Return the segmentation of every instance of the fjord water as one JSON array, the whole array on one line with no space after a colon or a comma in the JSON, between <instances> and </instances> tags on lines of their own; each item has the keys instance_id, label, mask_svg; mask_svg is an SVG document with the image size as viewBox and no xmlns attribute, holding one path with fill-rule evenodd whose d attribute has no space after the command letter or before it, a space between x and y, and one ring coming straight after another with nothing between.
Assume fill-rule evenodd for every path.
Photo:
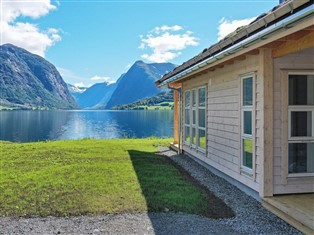
<instances>
[{"instance_id":1,"label":"fjord water","mask_svg":"<svg viewBox=\"0 0 314 235\"><path fill-rule=\"evenodd\" d=\"M137 111L130 110L118 111L95 111L91 110L85 111L78 110L78 111L51 110L47 111L31 111L21 110L19 111L0 111L0 140L16 142L28 142L48 140L76 139L89 138L105 139L134 137L135 138L141 138L153 136L160 137L173 137L173 110L157 110L147 111L143 110Z\"/></svg>"}]
</instances>

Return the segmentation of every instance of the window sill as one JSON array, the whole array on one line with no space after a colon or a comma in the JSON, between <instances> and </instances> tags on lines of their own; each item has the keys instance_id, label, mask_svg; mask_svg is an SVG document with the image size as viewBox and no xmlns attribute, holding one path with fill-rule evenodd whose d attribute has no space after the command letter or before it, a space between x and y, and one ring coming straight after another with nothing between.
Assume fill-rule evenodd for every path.
<instances>
[{"instance_id":1,"label":"window sill","mask_svg":"<svg viewBox=\"0 0 314 235\"><path fill-rule=\"evenodd\" d=\"M252 178L253 177L253 173L252 169L246 168L241 168L240 170L240 174L245 176L248 177Z\"/></svg>"},{"instance_id":2,"label":"window sill","mask_svg":"<svg viewBox=\"0 0 314 235\"><path fill-rule=\"evenodd\" d=\"M310 177L314 177L314 173L291 173L293 174L288 174L288 178L303 178Z\"/></svg>"}]
</instances>

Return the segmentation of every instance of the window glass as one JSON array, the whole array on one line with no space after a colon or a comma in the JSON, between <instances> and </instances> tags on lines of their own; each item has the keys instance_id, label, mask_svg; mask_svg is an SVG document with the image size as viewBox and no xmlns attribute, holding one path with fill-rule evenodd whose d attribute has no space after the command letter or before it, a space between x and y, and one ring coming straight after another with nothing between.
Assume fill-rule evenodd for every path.
<instances>
[{"instance_id":1,"label":"window glass","mask_svg":"<svg viewBox=\"0 0 314 235\"><path fill-rule=\"evenodd\" d=\"M190 114L189 109L185 109L185 124L190 124Z\"/></svg>"},{"instance_id":2,"label":"window glass","mask_svg":"<svg viewBox=\"0 0 314 235\"><path fill-rule=\"evenodd\" d=\"M244 128L243 130L244 134L251 135L252 135L252 111L244 111L243 114L243 128Z\"/></svg>"},{"instance_id":3,"label":"window glass","mask_svg":"<svg viewBox=\"0 0 314 235\"><path fill-rule=\"evenodd\" d=\"M196 110L192 110L193 120L193 125L197 124L196 123Z\"/></svg>"},{"instance_id":4,"label":"window glass","mask_svg":"<svg viewBox=\"0 0 314 235\"><path fill-rule=\"evenodd\" d=\"M243 79L243 106L251 106L253 103L253 78L251 77L249 78Z\"/></svg>"},{"instance_id":5,"label":"window glass","mask_svg":"<svg viewBox=\"0 0 314 235\"><path fill-rule=\"evenodd\" d=\"M242 161L243 166L247 167L251 169L252 169L252 165L253 165L252 161L253 151L253 141L249 139L243 139L243 147L242 145L243 153L243 163Z\"/></svg>"},{"instance_id":6,"label":"window glass","mask_svg":"<svg viewBox=\"0 0 314 235\"><path fill-rule=\"evenodd\" d=\"M185 129L185 140L186 142L190 142L190 127L186 126Z\"/></svg>"},{"instance_id":7,"label":"window glass","mask_svg":"<svg viewBox=\"0 0 314 235\"><path fill-rule=\"evenodd\" d=\"M199 147L205 149L206 147L206 137L205 130L199 129Z\"/></svg>"},{"instance_id":8,"label":"window glass","mask_svg":"<svg viewBox=\"0 0 314 235\"><path fill-rule=\"evenodd\" d=\"M198 116L199 120L199 127L201 127L205 128L206 117L205 110L206 109L200 109L198 110L199 112Z\"/></svg>"},{"instance_id":9,"label":"window glass","mask_svg":"<svg viewBox=\"0 0 314 235\"><path fill-rule=\"evenodd\" d=\"M199 91L199 95L198 93L199 97L199 107L205 107L206 102L205 93L205 88L200 88Z\"/></svg>"},{"instance_id":10,"label":"window glass","mask_svg":"<svg viewBox=\"0 0 314 235\"><path fill-rule=\"evenodd\" d=\"M196 129L194 128L192 128L192 144L196 145Z\"/></svg>"},{"instance_id":11,"label":"window glass","mask_svg":"<svg viewBox=\"0 0 314 235\"><path fill-rule=\"evenodd\" d=\"M196 90L192 90L192 106L195 107L196 107Z\"/></svg>"},{"instance_id":12,"label":"window glass","mask_svg":"<svg viewBox=\"0 0 314 235\"><path fill-rule=\"evenodd\" d=\"M289 105L314 105L314 76L312 75L289 75Z\"/></svg>"},{"instance_id":13,"label":"window glass","mask_svg":"<svg viewBox=\"0 0 314 235\"><path fill-rule=\"evenodd\" d=\"M312 127L313 123L312 116L312 112L308 111L292 111L291 114L291 135L292 137L303 136L312 136Z\"/></svg>"},{"instance_id":14,"label":"window glass","mask_svg":"<svg viewBox=\"0 0 314 235\"><path fill-rule=\"evenodd\" d=\"M289 143L289 165L288 167L289 173L314 173L314 143Z\"/></svg>"},{"instance_id":15,"label":"window glass","mask_svg":"<svg viewBox=\"0 0 314 235\"><path fill-rule=\"evenodd\" d=\"M190 105L190 91L186 91L185 94L185 107L189 107Z\"/></svg>"}]
</instances>

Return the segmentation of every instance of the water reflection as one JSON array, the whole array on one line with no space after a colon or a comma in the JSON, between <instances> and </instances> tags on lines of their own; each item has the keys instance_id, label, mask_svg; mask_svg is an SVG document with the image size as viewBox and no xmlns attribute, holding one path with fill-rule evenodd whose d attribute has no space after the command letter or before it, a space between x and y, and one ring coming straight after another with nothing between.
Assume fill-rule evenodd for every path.
<instances>
[{"instance_id":1,"label":"water reflection","mask_svg":"<svg viewBox=\"0 0 314 235\"><path fill-rule=\"evenodd\" d=\"M3 140L25 142L45 140L68 139L94 138L105 139L115 138L134 137L140 138L152 136L163 137L171 137L173 134L173 112L160 110L158 111L0 111L0 139Z\"/></svg>"}]
</instances>

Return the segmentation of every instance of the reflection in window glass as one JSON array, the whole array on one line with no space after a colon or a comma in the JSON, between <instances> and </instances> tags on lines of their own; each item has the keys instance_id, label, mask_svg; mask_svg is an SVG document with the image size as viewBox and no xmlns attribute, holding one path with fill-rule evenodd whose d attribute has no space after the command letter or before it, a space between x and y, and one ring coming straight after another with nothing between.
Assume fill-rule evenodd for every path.
<instances>
[{"instance_id":1,"label":"reflection in window glass","mask_svg":"<svg viewBox=\"0 0 314 235\"><path fill-rule=\"evenodd\" d=\"M199 91L199 107L205 107L206 102L205 93L205 88L200 88Z\"/></svg>"},{"instance_id":2,"label":"reflection in window glass","mask_svg":"<svg viewBox=\"0 0 314 235\"><path fill-rule=\"evenodd\" d=\"M314 173L314 143L289 143L289 165L288 167L289 173Z\"/></svg>"},{"instance_id":3,"label":"reflection in window glass","mask_svg":"<svg viewBox=\"0 0 314 235\"><path fill-rule=\"evenodd\" d=\"M192 106L195 107L196 107L196 90L192 90Z\"/></svg>"},{"instance_id":4,"label":"reflection in window glass","mask_svg":"<svg viewBox=\"0 0 314 235\"><path fill-rule=\"evenodd\" d=\"M244 133L245 134L252 135L252 111L244 111L243 114L244 118L243 116L244 126L243 124L244 131L243 129Z\"/></svg>"},{"instance_id":5,"label":"reflection in window glass","mask_svg":"<svg viewBox=\"0 0 314 235\"><path fill-rule=\"evenodd\" d=\"M186 126L185 129L185 140L186 142L190 142L190 127Z\"/></svg>"},{"instance_id":6,"label":"reflection in window glass","mask_svg":"<svg viewBox=\"0 0 314 235\"><path fill-rule=\"evenodd\" d=\"M199 127L201 127L205 128L206 116L205 109L199 109L199 116L198 114L199 120Z\"/></svg>"},{"instance_id":7,"label":"reflection in window glass","mask_svg":"<svg viewBox=\"0 0 314 235\"><path fill-rule=\"evenodd\" d=\"M206 137L205 130L203 130L199 129L199 147L205 149L206 147Z\"/></svg>"},{"instance_id":8,"label":"reflection in window glass","mask_svg":"<svg viewBox=\"0 0 314 235\"><path fill-rule=\"evenodd\" d=\"M243 147L242 145L243 153L243 163L242 161L243 166L247 167L251 169L252 169L253 163L252 164L253 158L252 160L253 152L253 141L249 139L243 139Z\"/></svg>"},{"instance_id":9,"label":"reflection in window glass","mask_svg":"<svg viewBox=\"0 0 314 235\"><path fill-rule=\"evenodd\" d=\"M189 109L185 109L185 124L190 124L190 114Z\"/></svg>"},{"instance_id":10,"label":"reflection in window glass","mask_svg":"<svg viewBox=\"0 0 314 235\"><path fill-rule=\"evenodd\" d=\"M194 144L195 146L196 142L196 129L194 128L192 128L192 144Z\"/></svg>"},{"instance_id":11,"label":"reflection in window glass","mask_svg":"<svg viewBox=\"0 0 314 235\"><path fill-rule=\"evenodd\" d=\"M186 91L185 94L185 107L189 107L190 105L190 91Z\"/></svg>"},{"instance_id":12,"label":"reflection in window glass","mask_svg":"<svg viewBox=\"0 0 314 235\"><path fill-rule=\"evenodd\" d=\"M289 105L314 105L314 76L312 75L289 75Z\"/></svg>"},{"instance_id":13,"label":"reflection in window glass","mask_svg":"<svg viewBox=\"0 0 314 235\"><path fill-rule=\"evenodd\" d=\"M253 102L253 78L251 77L249 78L243 79L243 106L252 106Z\"/></svg>"},{"instance_id":14,"label":"reflection in window glass","mask_svg":"<svg viewBox=\"0 0 314 235\"><path fill-rule=\"evenodd\" d=\"M303 136L312 136L312 112L303 111L299 112L293 111L291 113L291 135L292 137Z\"/></svg>"}]
</instances>

